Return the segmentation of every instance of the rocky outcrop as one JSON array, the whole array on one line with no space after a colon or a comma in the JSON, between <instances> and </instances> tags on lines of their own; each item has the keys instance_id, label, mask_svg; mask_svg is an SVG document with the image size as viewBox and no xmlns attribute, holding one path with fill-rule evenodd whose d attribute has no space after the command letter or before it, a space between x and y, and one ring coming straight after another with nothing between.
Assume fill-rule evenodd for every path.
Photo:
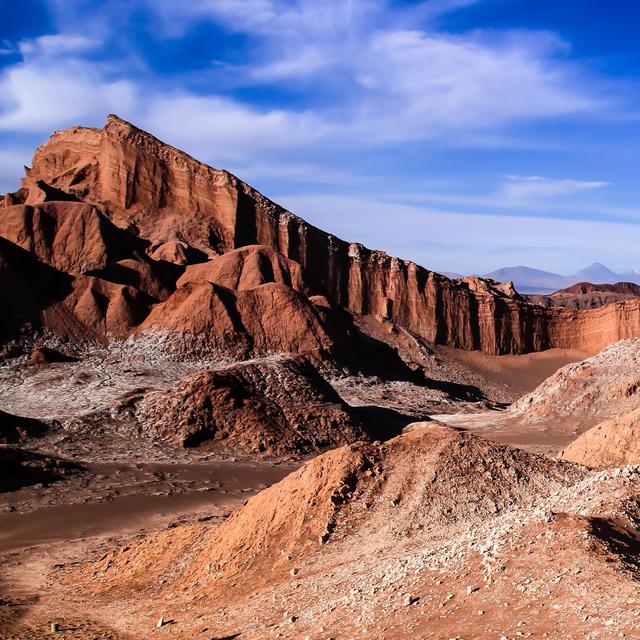
<instances>
[{"instance_id":1,"label":"rocky outcrop","mask_svg":"<svg viewBox=\"0 0 640 640\"><path fill-rule=\"evenodd\" d=\"M591 358L561 368L530 393L513 404L509 411L524 420L531 422L550 418L569 419L575 421L583 430L604 420L632 410L640 406L640 338L619 341Z\"/></svg>"},{"instance_id":2,"label":"rocky outcrop","mask_svg":"<svg viewBox=\"0 0 640 640\"><path fill-rule=\"evenodd\" d=\"M614 284L595 284L582 282L548 295L529 295L523 296L529 303L550 307L561 307L573 309L595 309L616 302L640 298L640 285L628 282L622 282Z\"/></svg>"},{"instance_id":3,"label":"rocky outcrop","mask_svg":"<svg viewBox=\"0 0 640 640\"><path fill-rule=\"evenodd\" d=\"M616 467L640 464L640 407L628 413L604 421L581 435L561 452L560 457L565 460L591 467Z\"/></svg>"},{"instance_id":4,"label":"rocky outcrop","mask_svg":"<svg viewBox=\"0 0 640 640\"><path fill-rule=\"evenodd\" d=\"M77 127L54 133L48 142L36 150L32 164L18 191L5 197L6 210L18 208L9 215L50 209L75 210L79 220L86 218L98 228L105 216L122 231L146 243L146 253L167 264L183 266L213 258L214 264L187 270L201 278L223 279L233 289L257 285L266 264L271 264L275 283L290 277L291 288L322 296L351 313L385 318L429 342L497 354L536 351L554 347L577 347L596 350L615 340L640 334L640 314L637 300L583 314L528 304L509 286L478 278L450 279L412 263L344 241L314 227L274 203L228 172L209 167L113 115L102 130ZM71 261L73 267L105 255L99 242L72 251L67 259L63 250L57 259ZM234 255L220 262L216 255L256 245L268 248ZM134 287L133 280L118 279L105 266L95 275ZM162 299L165 293L146 284L143 293ZM151 322L157 327L161 318L157 313ZM195 312L199 316L208 312L205 306ZM67 228L58 224L59 234Z\"/></svg>"},{"instance_id":5,"label":"rocky outcrop","mask_svg":"<svg viewBox=\"0 0 640 640\"><path fill-rule=\"evenodd\" d=\"M238 364L225 369L200 372L192 375L165 390L145 396L136 409L136 417L144 434L184 446L194 446L212 442L247 451L284 455L316 451L324 447L348 444L367 437L362 426L338 395L306 358L298 356Z\"/></svg>"}]
</instances>

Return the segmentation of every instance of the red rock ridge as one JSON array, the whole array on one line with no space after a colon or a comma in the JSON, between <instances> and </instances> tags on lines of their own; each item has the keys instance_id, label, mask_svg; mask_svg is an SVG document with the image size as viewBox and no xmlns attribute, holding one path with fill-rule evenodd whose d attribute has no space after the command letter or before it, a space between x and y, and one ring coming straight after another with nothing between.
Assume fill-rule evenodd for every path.
<instances>
[{"instance_id":1,"label":"red rock ridge","mask_svg":"<svg viewBox=\"0 0 640 640\"><path fill-rule=\"evenodd\" d=\"M206 258L247 245L264 245L299 264L304 285L353 313L387 318L430 342L496 354L536 351L554 347L576 347L595 350L622 336L640 335L640 316L637 300L580 315L528 304L510 287L479 278L451 279L406 261L334 237L283 209L228 172L207 166L117 117L110 115L103 129L73 128L54 133L37 151L19 192L5 196L7 205L42 202L55 193L97 204L106 210L112 221L124 229L132 229L150 243L149 251L184 264L187 249Z\"/></svg>"}]
</instances>

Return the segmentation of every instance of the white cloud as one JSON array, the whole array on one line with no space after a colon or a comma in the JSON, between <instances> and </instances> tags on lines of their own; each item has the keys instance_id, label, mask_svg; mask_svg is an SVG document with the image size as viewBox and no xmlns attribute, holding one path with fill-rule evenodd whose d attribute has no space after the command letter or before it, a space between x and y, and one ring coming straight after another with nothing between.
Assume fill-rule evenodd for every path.
<instances>
[{"instance_id":1,"label":"white cloud","mask_svg":"<svg viewBox=\"0 0 640 640\"><path fill-rule=\"evenodd\" d=\"M170 26L208 17L224 25L228 29L243 32L253 38L255 57L237 70L234 81L239 85L279 82L287 83L287 90L302 84L312 94L320 90L336 99L323 102L331 105L317 110L317 117L335 125L332 130L359 142L381 144L438 138L454 145L462 139L473 146L491 138L486 135L514 124L570 115L602 113L611 104L578 67L563 60L568 44L551 33L523 31L452 34L440 32L427 20L470 3L474 0L442 0L427 2L402 10L383 0L318 2L309 0L246 0L196 0L179 9L174 3L154 0L150 5Z\"/></svg>"},{"instance_id":2,"label":"white cloud","mask_svg":"<svg viewBox=\"0 0 640 640\"><path fill-rule=\"evenodd\" d=\"M18 48L21 53L25 56L31 56L35 55L46 56L52 56L64 54L75 54L92 50L99 46L100 42L82 35L72 34L52 34L42 36L32 40L28 40L20 42Z\"/></svg>"},{"instance_id":3,"label":"white cloud","mask_svg":"<svg viewBox=\"0 0 640 640\"><path fill-rule=\"evenodd\" d=\"M363 128L373 129L374 123L380 137L392 140L425 139L464 132L503 127L517 121L563 116L583 112L596 111L604 105L578 82L571 69L554 60L549 53L549 42L535 43L528 37L520 38L516 36L504 43L496 43L474 36L455 36L414 31L390 31L373 35L362 55L357 58L358 77L366 92L361 107Z\"/></svg>"},{"instance_id":4,"label":"white cloud","mask_svg":"<svg viewBox=\"0 0 640 640\"><path fill-rule=\"evenodd\" d=\"M137 121L163 139L186 150L202 159L217 158L221 160L250 159L254 154L288 150L313 144L327 135L328 126L311 113L282 110L260 110L249 108L233 100L217 97L199 97L186 94L164 95L156 94L149 98L147 107L139 110Z\"/></svg>"},{"instance_id":5,"label":"white cloud","mask_svg":"<svg viewBox=\"0 0 640 640\"><path fill-rule=\"evenodd\" d=\"M137 96L134 84L125 80L108 81L86 64L69 61L62 65L47 65L39 61L33 64L25 63L11 67L0 79L0 130L45 132L54 128L71 124L93 122L111 111L129 111Z\"/></svg>"},{"instance_id":6,"label":"white cloud","mask_svg":"<svg viewBox=\"0 0 640 640\"><path fill-rule=\"evenodd\" d=\"M437 0L403 11L382 0L317 2L309 0L198 0L185 4L156 0L147 5L169 25L180 25L189 20L215 19L228 29L246 32L252 39L247 61L234 68L234 83L247 86L280 82L292 84L301 92L293 107L269 108L234 100L213 85L208 95L190 93L180 88L170 95L144 77L126 74L139 65L121 61L117 70L81 58L101 43L76 33L51 34L18 45L25 60L6 69L0 80L0 130L45 130L65 124L91 121L111 111L125 115L175 142L199 151L208 135L223 152L223 159L252 151L331 149L359 146L363 149L414 141L436 140L443 145L483 145L504 135L512 125L580 113L598 114L604 103L578 70L559 59L565 44L549 34L514 32L502 35L477 33L454 35L436 32L428 20L420 30L405 27L421 11L423 19L468 4L473 0ZM101 26L109 22L96 16Z\"/></svg>"},{"instance_id":7,"label":"white cloud","mask_svg":"<svg viewBox=\"0 0 640 640\"><path fill-rule=\"evenodd\" d=\"M491 191L483 193L468 193L461 190L461 184L447 185L447 191L440 190L437 185L431 190L425 190L417 192L406 192L403 196L403 201L410 202L435 203L483 209L504 209L516 211L539 211L543 209L548 212L579 214L597 213L610 215L617 218L638 218L638 209L633 207L612 207L587 196L602 189L613 186L611 182L592 180L562 179L537 176L504 175L502 179Z\"/></svg>"},{"instance_id":8,"label":"white cloud","mask_svg":"<svg viewBox=\"0 0 640 640\"><path fill-rule=\"evenodd\" d=\"M554 179L537 176L526 176L508 175L496 197L503 198L508 206L513 206L535 204L547 199L567 196L582 192L611 186L611 183L603 181L589 181L569 179Z\"/></svg>"}]
</instances>

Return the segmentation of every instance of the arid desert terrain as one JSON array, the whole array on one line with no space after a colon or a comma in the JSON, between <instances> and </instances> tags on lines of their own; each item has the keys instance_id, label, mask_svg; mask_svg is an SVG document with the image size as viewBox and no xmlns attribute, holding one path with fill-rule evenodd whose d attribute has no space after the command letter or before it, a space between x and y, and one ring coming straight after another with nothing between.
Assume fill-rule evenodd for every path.
<instances>
[{"instance_id":1,"label":"arid desert terrain","mask_svg":"<svg viewBox=\"0 0 640 640\"><path fill-rule=\"evenodd\" d=\"M287 211L227 171L209 167L112 114L101 129L75 127L56 132L37 149L20 185L0 202L0 638L4 640L282 639L391 639L639 638L640 622L640 288L632 284L582 283L549 295L521 295L511 284L477 277L450 279L423 266L335 237Z\"/></svg>"}]
</instances>

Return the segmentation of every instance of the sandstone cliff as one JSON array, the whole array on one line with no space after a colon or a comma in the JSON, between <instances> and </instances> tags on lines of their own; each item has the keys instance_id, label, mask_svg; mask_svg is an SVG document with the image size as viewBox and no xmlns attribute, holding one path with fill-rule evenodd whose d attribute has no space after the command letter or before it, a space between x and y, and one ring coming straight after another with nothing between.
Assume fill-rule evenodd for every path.
<instances>
[{"instance_id":1,"label":"sandstone cliff","mask_svg":"<svg viewBox=\"0 0 640 640\"><path fill-rule=\"evenodd\" d=\"M193 264L239 248L260 245L267 247L250 258L275 267L274 281L286 277L290 288L320 295L352 313L386 318L429 342L497 354L535 351L553 347L578 347L595 351L615 340L640 334L640 304L637 300L610 305L590 313L569 312L527 304L511 287L478 278L453 280L409 262L341 240L314 227L275 204L228 172L206 166L113 115L102 130L77 127L54 133L48 142L36 150L32 164L17 193L5 195L3 234L54 265L81 270L91 264L99 277L128 286L140 281L140 290L155 299L166 299L172 288L171 278L160 281L156 273L160 264L187 269L186 282L194 272ZM236 267L215 265L197 267L198 280L208 271L228 285ZM49 216L61 249L48 247L41 229L43 216ZM170 330L177 328L173 317L153 313L146 326L158 327L167 317ZM69 224L87 229L66 251ZM106 233L116 233L109 225L116 227L124 240L115 247L103 241ZM197 285L204 305L217 296ZM245 275L240 274L231 288L245 288ZM176 294L183 300L194 301L182 288ZM267 248L280 256L265 258ZM201 308L195 315L206 313L207 306Z\"/></svg>"}]
</instances>

